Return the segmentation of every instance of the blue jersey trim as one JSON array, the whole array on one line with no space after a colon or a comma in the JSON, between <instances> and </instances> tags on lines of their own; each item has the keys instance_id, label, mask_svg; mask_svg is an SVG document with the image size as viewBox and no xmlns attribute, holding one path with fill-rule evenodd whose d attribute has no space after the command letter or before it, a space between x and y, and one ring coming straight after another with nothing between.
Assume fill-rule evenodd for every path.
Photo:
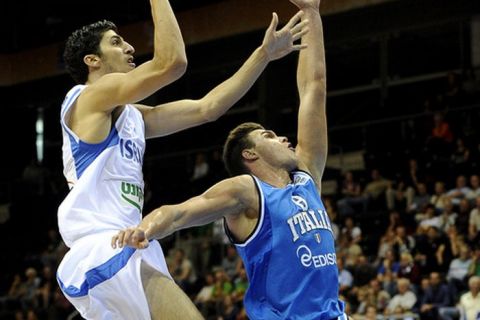
<instances>
[{"instance_id":1,"label":"blue jersey trim","mask_svg":"<svg viewBox=\"0 0 480 320\"><path fill-rule=\"evenodd\" d=\"M136 249L129 247L125 247L121 252L114 256L106 262L101 265L97 267L92 269L85 273L85 278L86 278L79 288L71 285L66 287L57 275L57 280L61 288L64 293L71 297L79 297L86 296L91 288L92 289L99 284L111 278L123 268L127 263L130 258L136 250Z\"/></svg>"},{"instance_id":2,"label":"blue jersey trim","mask_svg":"<svg viewBox=\"0 0 480 320\"><path fill-rule=\"evenodd\" d=\"M117 129L113 128L110 132L108 137L102 142L98 144L91 144L81 141L81 140L77 142L73 135L69 134L74 161L77 175L77 179L79 179L83 173L94 160L105 150L110 147L117 145L119 142L119 137Z\"/></svg>"}]
</instances>

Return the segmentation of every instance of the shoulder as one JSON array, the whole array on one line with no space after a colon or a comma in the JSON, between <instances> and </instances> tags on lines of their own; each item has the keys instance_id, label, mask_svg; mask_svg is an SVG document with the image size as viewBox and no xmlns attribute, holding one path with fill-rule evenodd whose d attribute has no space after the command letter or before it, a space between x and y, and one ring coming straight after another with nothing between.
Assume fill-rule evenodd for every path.
<instances>
[{"instance_id":1,"label":"shoulder","mask_svg":"<svg viewBox=\"0 0 480 320\"><path fill-rule=\"evenodd\" d=\"M255 191L255 182L253 176L245 174L237 176L228 178L218 183L219 185L221 184L225 191L233 195L238 196L247 195L254 191Z\"/></svg>"}]
</instances>

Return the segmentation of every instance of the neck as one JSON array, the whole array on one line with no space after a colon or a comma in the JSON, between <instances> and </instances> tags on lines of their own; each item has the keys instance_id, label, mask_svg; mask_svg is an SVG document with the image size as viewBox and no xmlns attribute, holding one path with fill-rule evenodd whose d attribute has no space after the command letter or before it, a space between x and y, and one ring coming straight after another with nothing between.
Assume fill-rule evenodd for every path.
<instances>
[{"instance_id":1,"label":"neck","mask_svg":"<svg viewBox=\"0 0 480 320\"><path fill-rule=\"evenodd\" d=\"M257 168L253 168L250 172L261 180L275 187L280 187L278 188L284 187L291 182L290 172L284 169L267 167L263 167Z\"/></svg>"}]
</instances>

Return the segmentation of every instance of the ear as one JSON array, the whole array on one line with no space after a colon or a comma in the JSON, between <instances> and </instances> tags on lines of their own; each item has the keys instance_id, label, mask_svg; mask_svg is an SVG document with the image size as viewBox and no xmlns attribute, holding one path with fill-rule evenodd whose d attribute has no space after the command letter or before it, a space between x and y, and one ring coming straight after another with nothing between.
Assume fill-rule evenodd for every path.
<instances>
[{"instance_id":1,"label":"ear","mask_svg":"<svg viewBox=\"0 0 480 320\"><path fill-rule=\"evenodd\" d=\"M89 54L85 56L83 60L85 64L89 67L99 68L101 60L98 55L93 54Z\"/></svg>"},{"instance_id":2,"label":"ear","mask_svg":"<svg viewBox=\"0 0 480 320\"><path fill-rule=\"evenodd\" d=\"M257 153L252 149L244 149L242 152L242 157L246 160L253 161L258 159L259 157Z\"/></svg>"}]
</instances>

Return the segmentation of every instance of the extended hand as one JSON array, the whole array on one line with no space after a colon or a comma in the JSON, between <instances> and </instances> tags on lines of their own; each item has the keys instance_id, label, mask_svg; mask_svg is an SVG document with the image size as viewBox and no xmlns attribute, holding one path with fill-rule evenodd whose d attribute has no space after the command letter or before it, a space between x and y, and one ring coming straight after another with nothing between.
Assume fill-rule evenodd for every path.
<instances>
[{"instance_id":1,"label":"extended hand","mask_svg":"<svg viewBox=\"0 0 480 320\"><path fill-rule=\"evenodd\" d=\"M117 246L121 248L125 246L129 246L138 249L143 249L148 247L149 243L147 237L146 239L145 231L137 227L132 227L119 231L117 235L113 236L111 241L111 245L114 250Z\"/></svg>"},{"instance_id":2,"label":"extended hand","mask_svg":"<svg viewBox=\"0 0 480 320\"><path fill-rule=\"evenodd\" d=\"M281 58L293 51L297 51L306 48L307 44L301 44L295 45L294 42L299 39L308 32L308 20L299 21L304 13L300 11L295 15L294 15L284 27L278 31L276 31L278 24L278 17L276 13L273 13L273 17L270 25L266 32L262 45L266 51L270 61L276 60Z\"/></svg>"}]
</instances>

